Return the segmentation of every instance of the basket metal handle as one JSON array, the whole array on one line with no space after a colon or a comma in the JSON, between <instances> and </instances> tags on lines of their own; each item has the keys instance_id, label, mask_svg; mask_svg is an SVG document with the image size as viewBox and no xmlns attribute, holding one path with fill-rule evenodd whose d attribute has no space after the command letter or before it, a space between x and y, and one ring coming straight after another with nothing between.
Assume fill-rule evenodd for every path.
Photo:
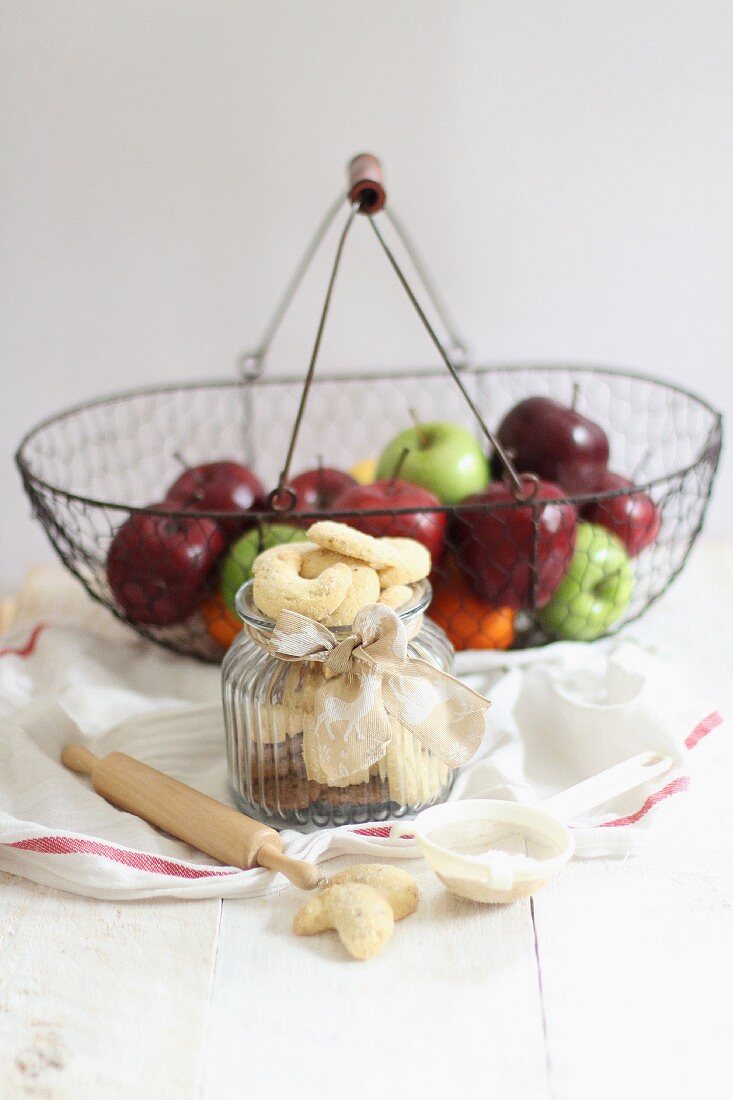
<instances>
[{"instance_id":1,"label":"basket metal handle","mask_svg":"<svg viewBox=\"0 0 733 1100\"><path fill-rule=\"evenodd\" d=\"M309 364L284 463L276 487L268 496L268 505L272 511L287 513L295 506L295 496L287 487L291 464L314 375L324 329L346 240L357 213L366 216L379 242L408 297L485 437L502 462L516 498L524 503L531 500L537 493L537 478L518 474L508 454L489 428L459 375L459 370L465 360L465 345L453 334L451 324L444 324L451 338L451 351L459 352L456 363L444 346L418 300L404 272L384 238L373 216L385 207L386 193L381 165L375 156L365 153L354 157L348 165L350 211L339 238ZM247 380L254 380L261 372L266 352L299 285L337 211L335 206L319 227L292 279L258 349L245 355L241 362ZM393 219L392 223L426 288L441 319L445 321L447 314L431 289L425 270L400 224Z\"/></svg>"},{"instance_id":2,"label":"basket metal handle","mask_svg":"<svg viewBox=\"0 0 733 1100\"><path fill-rule=\"evenodd\" d=\"M269 349L314 258L343 205L345 196L352 207L356 206L359 212L369 216L381 210L390 222L423 286L435 312L447 334L452 360L459 370L470 362L467 347L412 240L395 212L385 205L386 199L383 169L377 157L366 152L352 158L347 167L348 183L346 196L340 193L323 216L290 278L258 344L242 353L237 360L237 368L244 381L254 381L262 374Z\"/></svg>"}]
</instances>

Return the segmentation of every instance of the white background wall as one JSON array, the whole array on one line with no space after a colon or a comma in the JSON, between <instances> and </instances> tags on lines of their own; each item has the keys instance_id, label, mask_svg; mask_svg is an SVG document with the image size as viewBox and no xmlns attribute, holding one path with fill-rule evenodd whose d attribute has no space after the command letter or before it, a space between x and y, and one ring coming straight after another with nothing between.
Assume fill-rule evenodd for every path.
<instances>
[{"instance_id":1,"label":"white background wall","mask_svg":"<svg viewBox=\"0 0 733 1100\"><path fill-rule=\"evenodd\" d=\"M237 352L254 341L299 249L341 183L344 160L364 147L382 154L392 198L419 242L480 359L580 360L632 366L688 384L733 414L733 324L733 5L727 0L383 0L2 0L2 305L0 460L3 508L0 583L10 589L27 565L51 555L21 493L10 455L24 428L67 403L149 381L228 375ZM430 350L363 229L346 266L323 366L432 360ZM273 369L302 369L324 278L320 267L274 357ZM725 465L707 530L733 533L728 501L733 481Z\"/></svg>"}]
</instances>

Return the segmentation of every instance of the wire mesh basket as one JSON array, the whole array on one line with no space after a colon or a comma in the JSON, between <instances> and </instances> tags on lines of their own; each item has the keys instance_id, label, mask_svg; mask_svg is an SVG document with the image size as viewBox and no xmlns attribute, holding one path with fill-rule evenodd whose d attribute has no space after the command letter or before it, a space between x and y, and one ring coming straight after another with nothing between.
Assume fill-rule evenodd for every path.
<instances>
[{"instance_id":1,"label":"wire mesh basket","mask_svg":"<svg viewBox=\"0 0 733 1100\"><path fill-rule=\"evenodd\" d=\"M340 242L306 380L262 376L263 355L328 223L322 223L259 349L244 358L242 379L150 388L98 399L60 413L35 427L23 440L15 457L32 507L60 558L94 597L141 634L176 652L218 663L239 626L221 598L222 571L231 570L231 546L246 537L257 551L276 524L282 538L304 539L304 528L317 519L336 518L377 534L412 535L424 524L441 532L431 578L435 595L432 613L457 648L522 648L562 637L589 639L612 633L645 612L681 570L703 521L721 449L721 417L709 403L684 389L635 373L588 366L473 366L464 361L461 344L447 322L449 341L439 341L387 246L388 257L448 368L314 377L318 349L343 244L354 214L366 214L382 244L376 218L380 182L361 167L352 177L351 208ZM320 460L343 471L374 457L411 422L460 425L485 444L495 484L501 481L507 492L479 493L458 503L392 507L387 495L378 507L300 509L288 485L293 471L317 469ZM534 477L515 465L496 428L520 401L548 397L600 425L609 439L608 467L626 479L590 493L561 487L549 500ZM170 485L180 478L182 458L189 469L217 461L235 461L257 473L251 498L235 516L229 508L169 497ZM414 266L432 290L417 259Z\"/></svg>"},{"instance_id":2,"label":"wire mesh basket","mask_svg":"<svg viewBox=\"0 0 733 1100\"><path fill-rule=\"evenodd\" d=\"M215 565L190 615L180 622L158 625L136 621L114 598L107 574L107 560L116 531L132 516L160 497L181 471L174 454L183 451L190 465L235 456L254 466L264 485L275 485L291 427L279 412L297 402L302 379L264 379L161 388L119 395L77 407L42 424L26 437L17 456L34 511L63 562L77 575L92 595L142 633L178 652L214 661L220 661L224 648L205 617L205 600L219 589ZM651 496L661 519L655 540L633 559L634 585L627 608L609 629L614 631L643 612L680 572L702 523L720 451L720 417L706 402L677 388L638 375L590 368L533 366L529 367L487 367L464 372L483 414L496 422L520 399L540 393L567 402L576 384L579 406L592 412L609 434L613 468L628 471L636 489ZM369 456L410 421L411 408L423 421L446 420L471 425L459 394L444 374L426 371L394 376L369 375L319 379L312 388L310 413L297 447L295 469L314 467L318 453L346 469ZM536 645L553 637L540 625L539 610L528 607L519 610L512 645ZM171 523L222 519L222 513L161 508ZM463 619L463 631L470 642L472 611L456 590L455 611L446 611L444 626L451 637L451 614ZM455 558L450 544L435 569L434 588L450 585ZM259 532L286 519L281 512L261 507L247 518ZM478 507L488 515L505 517L508 534L512 515L521 507L539 510L541 504ZM439 510L453 526L477 507L461 504ZM628 495L624 492L569 498L577 507ZM408 510L388 517L387 534L413 515ZM531 569L536 548L534 544L516 560ZM315 512L298 516L298 524L331 514ZM363 520L365 515L342 513L338 518ZM343 410L348 410L349 432L343 432Z\"/></svg>"}]
</instances>

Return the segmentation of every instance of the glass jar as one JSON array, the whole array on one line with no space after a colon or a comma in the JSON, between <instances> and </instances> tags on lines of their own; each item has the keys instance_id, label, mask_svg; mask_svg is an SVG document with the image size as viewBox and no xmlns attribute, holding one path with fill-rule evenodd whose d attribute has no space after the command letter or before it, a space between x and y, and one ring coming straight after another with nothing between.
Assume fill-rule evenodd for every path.
<instances>
[{"instance_id":1,"label":"glass jar","mask_svg":"<svg viewBox=\"0 0 733 1100\"><path fill-rule=\"evenodd\" d=\"M447 799L455 772L427 749L403 726L391 718L392 737L385 757L370 768L335 785L324 782L324 777L307 771L303 737L312 736L314 697L328 675L320 661L285 661L269 652L264 645L275 624L257 609L251 597L252 581L239 590L235 604L245 627L226 654L222 668L222 685L230 780L235 799L245 812L277 827L325 826L380 821L424 808ZM452 673L454 650L443 631L424 615L433 593L427 580L413 585L413 599L397 612L408 632L408 655L425 661L445 672ZM348 637L351 627L330 628L336 638Z\"/></svg>"}]
</instances>

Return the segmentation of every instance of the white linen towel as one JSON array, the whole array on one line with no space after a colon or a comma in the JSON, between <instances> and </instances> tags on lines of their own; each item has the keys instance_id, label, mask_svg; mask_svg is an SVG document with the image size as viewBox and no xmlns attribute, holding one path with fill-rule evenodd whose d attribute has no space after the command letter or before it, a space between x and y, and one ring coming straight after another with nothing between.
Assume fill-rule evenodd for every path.
<instances>
[{"instance_id":1,"label":"white linen towel","mask_svg":"<svg viewBox=\"0 0 733 1100\"><path fill-rule=\"evenodd\" d=\"M90 896L120 900L153 896L238 897L263 895L288 885L282 877L262 869L244 871L226 867L102 800L84 778L68 772L60 763L61 748L71 740L84 740L99 756L115 750L126 752L219 799L229 801L218 669L174 655L140 638L87 598L75 581L57 569L33 573L20 596L14 628L0 646L0 868L50 886ZM451 798L498 797L534 802L647 748L670 754L676 763L669 774L609 803L574 825L578 857L625 856L643 845L668 813L669 797L688 788L687 752L722 720L709 703L692 696L683 669L660 659L632 642L600 645L561 643L527 654L468 653L459 655L457 672L466 682L492 699L489 739L456 779ZM284 851L317 862L347 853L376 859L420 857L414 842L390 839L388 823L303 833L283 831Z\"/></svg>"}]
</instances>

